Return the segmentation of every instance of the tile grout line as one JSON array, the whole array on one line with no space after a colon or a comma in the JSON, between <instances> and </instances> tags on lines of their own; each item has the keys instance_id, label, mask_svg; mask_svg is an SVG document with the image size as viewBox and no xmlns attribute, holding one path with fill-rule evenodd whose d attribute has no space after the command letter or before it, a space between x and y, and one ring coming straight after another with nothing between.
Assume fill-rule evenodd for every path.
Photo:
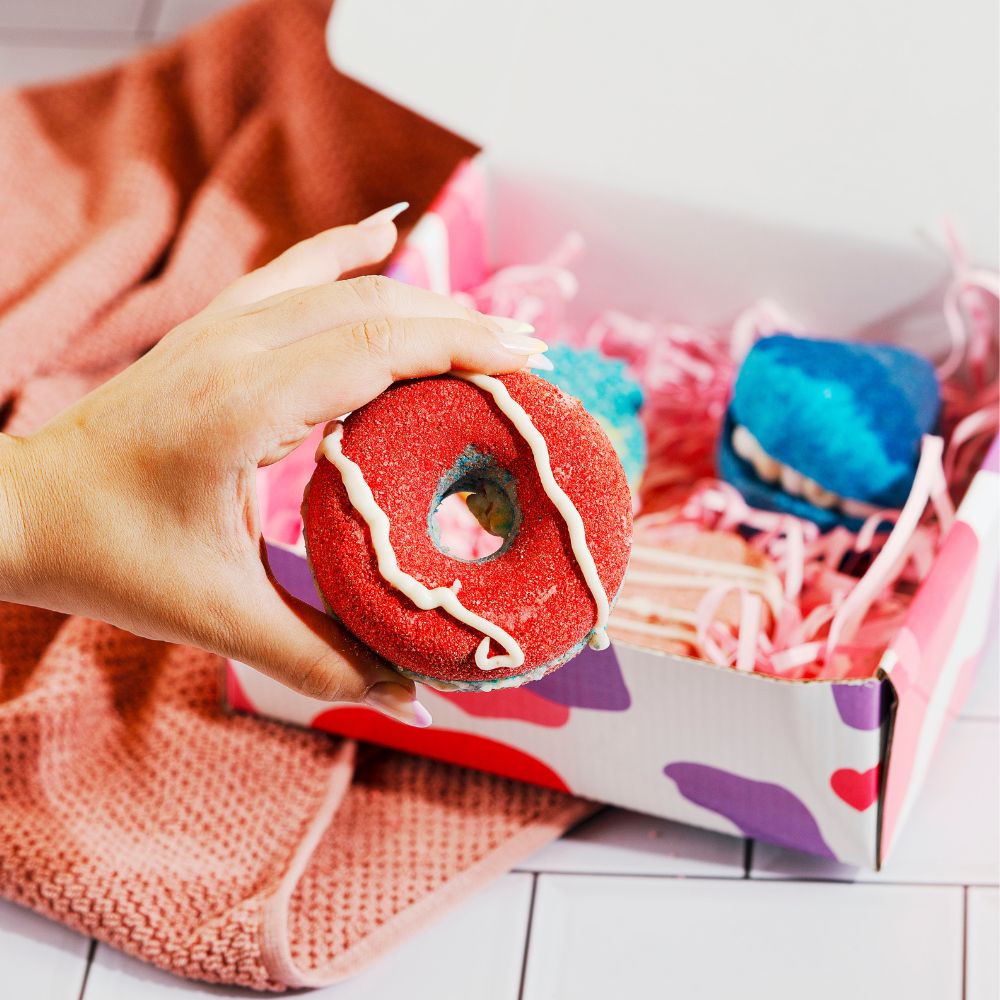
<instances>
[{"instance_id":1,"label":"tile grout line","mask_svg":"<svg viewBox=\"0 0 1000 1000\"><path fill-rule=\"evenodd\" d=\"M84 998L88 983L90 971L95 957L97 945L97 940L92 938L89 943L86 966L82 978L77 1000L84 1000Z\"/></svg>"},{"instance_id":2,"label":"tile grout line","mask_svg":"<svg viewBox=\"0 0 1000 1000\"><path fill-rule=\"evenodd\" d=\"M961 993L962 1000L966 1000L968 979L969 952L968 941L968 924L969 894L967 885L963 890L962 935L962 960Z\"/></svg>"},{"instance_id":3,"label":"tile grout line","mask_svg":"<svg viewBox=\"0 0 1000 1000\"><path fill-rule=\"evenodd\" d=\"M511 871L523 874L579 877L646 878L652 880L681 880L704 881L735 882L743 880L744 876L739 874L725 875L691 874L683 873L612 871L592 871L584 869L530 869L516 868Z\"/></svg>"},{"instance_id":4,"label":"tile grout line","mask_svg":"<svg viewBox=\"0 0 1000 1000\"><path fill-rule=\"evenodd\" d=\"M517 1000L523 1000L532 927L539 873L533 873L528 916L525 934L522 961Z\"/></svg>"},{"instance_id":5,"label":"tile grout line","mask_svg":"<svg viewBox=\"0 0 1000 1000\"><path fill-rule=\"evenodd\" d=\"M987 882L937 881L862 879L839 879L835 877L770 875L766 877L755 877L752 881L763 884L771 883L826 884L852 886L895 887L938 889L962 889L975 888L998 889L1000 884Z\"/></svg>"},{"instance_id":6,"label":"tile grout line","mask_svg":"<svg viewBox=\"0 0 1000 1000\"><path fill-rule=\"evenodd\" d=\"M740 875L716 875L673 873L657 873L613 871L563 870L542 869L532 870L515 868L512 872L537 876L545 875L550 877L646 879L654 881L666 881L670 880L734 884L746 880L756 885L789 884L812 885L829 885L851 887L895 888L899 887L935 890L975 888L997 890L1000 884L987 882L946 882L859 880L840 879L829 877L778 876L748 879Z\"/></svg>"},{"instance_id":7,"label":"tile grout line","mask_svg":"<svg viewBox=\"0 0 1000 1000\"><path fill-rule=\"evenodd\" d=\"M147 42L155 38L163 7L163 0L144 0L135 32L136 40Z\"/></svg>"}]
</instances>

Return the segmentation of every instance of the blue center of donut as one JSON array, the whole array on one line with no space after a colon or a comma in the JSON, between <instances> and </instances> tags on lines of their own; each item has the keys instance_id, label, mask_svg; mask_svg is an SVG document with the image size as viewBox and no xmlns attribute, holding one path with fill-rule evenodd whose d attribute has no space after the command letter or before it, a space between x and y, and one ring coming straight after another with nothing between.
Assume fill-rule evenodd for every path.
<instances>
[{"instance_id":1,"label":"blue center of donut","mask_svg":"<svg viewBox=\"0 0 1000 1000\"><path fill-rule=\"evenodd\" d=\"M510 547L519 530L522 518L516 497L516 483L513 475L499 464L494 457L468 446L457 458L451 468L440 480L428 513L428 531L432 541L441 552L459 561L482 563L498 558ZM455 494L468 494L466 504L481 526L489 533L504 540L497 550L479 559L469 559L449 549L442 540L435 516L444 501Z\"/></svg>"}]
</instances>

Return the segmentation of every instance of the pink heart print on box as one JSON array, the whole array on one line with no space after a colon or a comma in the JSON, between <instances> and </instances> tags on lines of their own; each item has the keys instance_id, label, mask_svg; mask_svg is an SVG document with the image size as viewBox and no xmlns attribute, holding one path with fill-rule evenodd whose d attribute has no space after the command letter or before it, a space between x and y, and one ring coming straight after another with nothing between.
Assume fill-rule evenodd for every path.
<instances>
[{"instance_id":1,"label":"pink heart print on box","mask_svg":"<svg viewBox=\"0 0 1000 1000\"><path fill-rule=\"evenodd\" d=\"M889 682L881 680L857 684L837 684L832 686L832 694L838 714L846 726L862 731L879 730L886 720L889 711L892 692ZM865 811L877 802L880 791L881 767L877 765L863 772L850 768L839 768L830 775L830 789L845 803L860 812Z\"/></svg>"},{"instance_id":2,"label":"pink heart print on box","mask_svg":"<svg viewBox=\"0 0 1000 1000\"><path fill-rule=\"evenodd\" d=\"M879 790L880 765L876 766L863 773L849 768L839 769L832 774L830 779L831 789L846 803L860 812L867 810L876 802Z\"/></svg>"}]
</instances>

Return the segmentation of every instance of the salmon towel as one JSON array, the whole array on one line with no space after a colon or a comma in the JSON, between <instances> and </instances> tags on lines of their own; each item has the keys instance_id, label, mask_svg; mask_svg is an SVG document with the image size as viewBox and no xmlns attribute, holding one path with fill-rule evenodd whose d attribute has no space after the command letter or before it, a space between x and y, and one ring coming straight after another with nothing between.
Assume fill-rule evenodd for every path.
<instances>
[{"instance_id":1,"label":"salmon towel","mask_svg":"<svg viewBox=\"0 0 1000 1000\"><path fill-rule=\"evenodd\" d=\"M0 894L184 977L271 989L327 984L354 972L445 907L549 840L591 807L556 792L281 726L224 712L220 704L221 658L195 649L144 640L102 623L0 603ZM0 94L0 429L24 435L132 360L234 278L316 230L353 221L405 197L419 216L468 146L331 70L322 38L328 4L311 0L264 0L228 13L173 43L116 68L72 82Z\"/></svg>"}]
</instances>

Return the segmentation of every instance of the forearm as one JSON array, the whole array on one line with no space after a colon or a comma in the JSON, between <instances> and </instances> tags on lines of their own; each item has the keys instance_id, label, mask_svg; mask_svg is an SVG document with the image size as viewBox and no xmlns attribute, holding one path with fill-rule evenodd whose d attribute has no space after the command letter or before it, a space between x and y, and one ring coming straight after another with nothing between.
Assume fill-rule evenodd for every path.
<instances>
[{"instance_id":1,"label":"forearm","mask_svg":"<svg viewBox=\"0 0 1000 1000\"><path fill-rule=\"evenodd\" d=\"M30 576L29 528L26 514L36 503L31 485L29 439L13 437L0 433L0 600L31 603L29 582Z\"/></svg>"}]
</instances>

